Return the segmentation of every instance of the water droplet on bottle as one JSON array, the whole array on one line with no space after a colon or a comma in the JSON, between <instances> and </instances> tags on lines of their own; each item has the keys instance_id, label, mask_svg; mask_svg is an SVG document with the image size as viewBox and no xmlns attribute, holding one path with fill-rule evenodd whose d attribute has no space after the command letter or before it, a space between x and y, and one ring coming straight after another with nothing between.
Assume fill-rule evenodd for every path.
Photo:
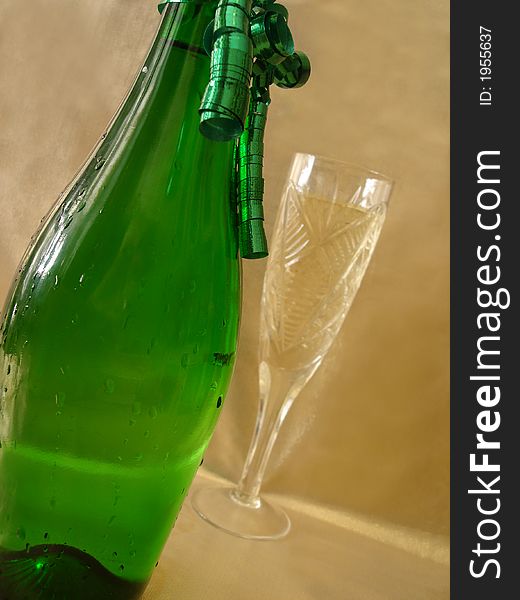
<instances>
[{"instance_id":1,"label":"water droplet on bottle","mask_svg":"<svg viewBox=\"0 0 520 600\"><path fill-rule=\"evenodd\" d=\"M10 375L11 371L11 365L9 364L7 368L7 375Z\"/></svg>"},{"instance_id":2,"label":"water droplet on bottle","mask_svg":"<svg viewBox=\"0 0 520 600\"><path fill-rule=\"evenodd\" d=\"M54 286L55 288L58 287L59 283L59 278L57 274L55 277Z\"/></svg>"},{"instance_id":3,"label":"water droplet on bottle","mask_svg":"<svg viewBox=\"0 0 520 600\"><path fill-rule=\"evenodd\" d=\"M135 550L131 550L129 554L133 559L136 555L136 551Z\"/></svg>"},{"instance_id":4,"label":"water droplet on bottle","mask_svg":"<svg viewBox=\"0 0 520 600\"><path fill-rule=\"evenodd\" d=\"M96 163L94 167L94 168L96 171L102 168L106 161L102 156L96 156L95 161L96 159Z\"/></svg>"},{"instance_id":5,"label":"water droplet on bottle","mask_svg":"<svg viewBox=\"0 0 520 600\"><path fill-rule=\"evenodd\" d=\"M125 446L127 445L129 440L126 438L123 440L123 445Z\"/></svg>"},{"instance_id":6,"label":"water droplet on bottle","mask_svg":"<svg viewBox=\"0 0 520 600\"><path fill-rule=\"evenodd\" d=\"M18 528L16 534L17 536L20 540L24 540L26 536L26 533L24 528L22 527L20 528Z\"/></svg>"},{"instance_id":7,"label":"water droplet on bottle","mask_svg":"<svg viewBox=\"0 0 520 600\"><path fill-rule=\"evenodd\" d=\"M137 401L132 404L132 408L131 411L133 415L137 416L141 414L142 412L142 406L141 402L137 402Z\"/></svg>"},{"instance_id":8,"label":"water droplet on bottle","mask_svg":"<svg viewBox=\"0 0 520 600\"><path fill-rule=\"evenodd\" d=\"M107 136L108 132L104 132L101 137L101 140L104 140Z\"/></svg>"},{"instance_id":9,"label":"water droplet on bottle","mask_svg":"<svg viewBox=\"0 0 520 600\"><path fill-rule=\"evenodd\" d=\"M216 390L218 385L216 381L215 381L210 385L210 389L212 390Z\"/></svg>"},{"instance_id":10,"label":"water droplet on bottle","mask_svg":"<svg viewBox=\"0 0 520 600\"><path fill-rule=\"evenodd\" d=\"M197 354L199 350L199 346L200 345L196 344L193 349L193 354Z\"/></svg>"},{"instance_id":11,"label":"water droplet on bottle","mask_svg":"<svg viewBox=\"0 0 520 600\"><path fill-rule=\"evenodd\" d=\"M112 515L109 520L108 522L108 526L111 526L114 521L116 518L116 516L114 515Z\"/></svg>"},{"instance_id":12,"label":"water droplet on bottle","mask_svg":"<svg viewBox=\"0 0 520 600\"><path fill-rule=\"evenodd\" d=\"M149 416L153 419L157 418L158 414L158 411L156 406L152 406L149 410Z\"/></svg>"},{"instance_id":13,"label":"water droplet on bottle","mask_svg":"<svg viewBox=\"0 0 520 600\"><path fill-rule=\"evenodd\" d=\"M112 555L115 559L118 555L118 554L115 550L112 554Z\"/></svg>"},{"instance_id":14,"label":"water droplet on bottle","mask_svg":"<svg viewBox=\"0 0 520 600\"><path fill-rule=\"evenodd\" d=\"M84 196L86 192L86 188L81 188L78 193L78 199L82 198Z\"/></svg>"},{"instance_id":15,"label":"water droplet on bottle","mask_svg":"<svg viewBox=\"0 0 520 600\"><path fill-rule=\"evenodd\" d=\"M125 568L123 564L121 564L119 568L121 572L124 571L124 567Z\"/></svg>"},{"instance_id":16,"label":"water droplet on bottle","mask_svg":"<svg viewBox=\"0 0 520 600\"><path fill-rule=\"evenodd\" d=\"M150 431L148 430L147 429L144 433L144 437L147 438L150 436Z\"/></svg>"},{"instance_id":17,"label":"water droplet on bottle","mask_svg":"<svg viewBox=\"0 0 520 600\"><path fill-rule=\"evenodd\" d=\"M99 210L99 214L102 214L104 211L104 207L103 207Z\"/></svg>"},{"instance_id":18,"label":"water droplet on bottle","mask_svg":"<svg viewBox=\"0 0 520 600\"><path fill-rule=\"evenodd\" d=\"M148 68L149 67L145 66L142 68L142 72L146 74L148 72Z\"/></svg>"},{"instance_id":19,"label":"water droplet on bottle","mask_svg":"<svg viewBox=\"0 0 520 600\"><path fill-rule=\"evenodd\" d=\"M82 200L78 206L77 212L81 212L85 207L87 203L86 200Z\"/></svg>"},{"instance_id":20,"label":"water droplet on bottle","mask_svg":"<svg viewBox=\"0 0 520 600\"><path fill-rule=\"evenodd\" d=\"M184 353L181 358L181 366L182 368L186 368L188 366L189 358L187 353Z\"/></svg>"},{"instance_id":21,"label":"water droplet on bottle","mask_svg":"<svg viewBox=\"0 0 520 600\"><path fill-rule=\"evenodd\" d=\"M80 286L81 284L82 286L85 276L85 274L82 274L79 279Z\"/></svg>"},{"instance_id":22,"label":"water droplet on bottle","mask_svg":"<svg viewBox=\"0 0 520 600\"><path fill-rule=\"evenodd\" d=\"M48 532L45 532L43 537L45 538L43 539L48 539L48 534L49 536Z\"/></svg>"},{"instance_id":23,"label":"water droplet on bottle","mask_svg":"<svg viewBox=\"0 0 520 600\"><path fill-rule=\"evenodd\" d=\"M109 378L107 379L106 379L104 384L105 388L105 390L108 394L112 394L114 392L115 388L115 383L113 379Z\"/></svg>"},{"instance_id":24,"label":"water droplet on bottle","mask_svg":"<svg viewBox=\"0 0 520 600\"><path fill-rule=\"evenodd\" d=\"M136 423L135 419L130 419L129 421L129 425L132 426L134 426Z\"/></svg>"},{"instance_id":25,"label":"water droplet on bottle","mask_svg":"<svg viewBox=\"0 0 520 600\"><path fill-rule=\"evenodd\" d=\"M73 217L71 216L70 216L63 227L64 231L65 230L70 226L73 221Z\"/></svg>"},{"instance_id":26,"label":"water droplet on bottle","mask_svg":"<svg viewBox=\"0 0 520 600\"><path fill-rule=\"evenodd\" d=\"M63 408L65 403L66 396L63 392L59 392L55 394L55 402L57 407L59 408Z\"/></svg>"},{"instance_id":27,"label":"water droplet on bottle","mask_svg":"<svg viewBox=\"0 0 520 600\"><path fill-rule=\"evenodd\" d=\"M217 402L216 406L218 407L216 408L220 408L222 404L222 396L219 396Z\"/></svg>"}]
</instances>

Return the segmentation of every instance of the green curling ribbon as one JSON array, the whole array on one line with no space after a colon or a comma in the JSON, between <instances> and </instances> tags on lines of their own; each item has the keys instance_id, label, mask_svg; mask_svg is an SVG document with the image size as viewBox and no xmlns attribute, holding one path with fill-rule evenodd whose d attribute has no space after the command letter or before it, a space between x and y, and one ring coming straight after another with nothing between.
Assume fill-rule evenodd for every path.
<instances>
[{"instance_id":1,"label":"green curling ribbon","mask_svg":"<svg viewBox=\"0 0 520 600\"><path fill-rule=\"evenodd\" d=\"M283 15L277 12L269 10L251 20L251 35L255 50L255 57L271 64L276 64L280 63L287 57L294 53L294 42L286 20Z\"/></svg>"},{"instance_id":2,"label":"green curling ribbon","mask_svg":"<svg viewBox=\"0 0 520 600\"><path fill-rule=\"evenodd\" d=\"M287 58L274 69L274 81L278 87L289 89L301 87L308 81L311 73L311 67L309 59L305 53L299 51Z\"/></svg>"},{"instance_id":3,"label":"green curling ribbon","mask_svg":"<svg viewBox=\"0 0 520 600\"><path fill-rule=\"evenodd\" d=\"M295 52L293 39L288 23L288 10L274 0L219 0L214 19L204 33L203 47L211 57L210 78L199 111L201 117L200 130L207 137L216 141L226 141L239 137L234 150L234 185L237 201L239 248L242 258L262 258L268 255L267 242L263 226L264 218L263 202L264 190L263 165L265 128L270 97L269 88L274 83L281 88L297 88L303 86L310 77L311 69L309 58L302 52Z\"/></svg>"},{"instance_id":4,"label":"green curling ribbon","mask_svg":"<svg viewBox=\"0 0 520 600\"><path fill-rule=\"evenodd\" d=\"M277 12L278 13L282 15L286 21L287 23L289 19L289 14L288 9L284 6L280 4L274 4L270 6L269 7L269 11Z\"/></svg>"},{"instance_id":5,"label":"green curling ribbon","mask_svg":"<svg viewBox=\"0 0 520 600\"><path fill-rule=\"evenodd\" d=\"M200 130L207 137L216 141L228 141L237 137L243 132L249 104L251 79L253 64L253 46L250 36L250 19L253 0L219 0L216 12L213 31L210 70L210 80L203 97L200 109ZM209 37L206 32L206 46Z\"/></svg>"},{"instance_id":6,"label":"green curling ribbon","mask_svg":"<svg viewBox=\"0 0 520 600\"><path fill-rule=\"evenodd\" d=\"M255 7L266 10L272 6L276 1L277 0L255 0L254 5L255 3Z\"/></svg>"},{"instance_id":7,"label":"green curling ribbon","mask_svg":"<svg viewBox=\"0 0 520 600\"><path fill-rule=\"evenodd\" d=\"M251 259L263 258L268 255L267 241L263 225L264 219L263 203L264 187L263 171L264 137L268 108L268 104L260 101L256 97L254 92L245 130L240 139L237 159L238 163L238 207L239 247L242 258Z\"/></svg>"}]
</instances>

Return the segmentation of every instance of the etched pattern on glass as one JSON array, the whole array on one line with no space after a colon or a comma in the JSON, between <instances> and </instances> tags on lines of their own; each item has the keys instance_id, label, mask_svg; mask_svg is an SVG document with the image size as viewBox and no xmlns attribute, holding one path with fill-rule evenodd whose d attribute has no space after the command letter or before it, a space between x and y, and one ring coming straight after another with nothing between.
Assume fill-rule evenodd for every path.
<instances>
[{"instance_id":1,"label":"etched pattern on glass","mask_svg":"<svg viewBox=\"0 0 520 600\"><path fill-rule=\"evenodd\" d=\"M369 263L383 224L385 215L385 205L377 205L369 209L350 203L338 202L307 195L290 184L275 229L284 235L276 237L272 245L262 298L261 357L269 363L288 370L315 370L327 352L336 336L354 299Z\"/></svg>"}]
</instances>

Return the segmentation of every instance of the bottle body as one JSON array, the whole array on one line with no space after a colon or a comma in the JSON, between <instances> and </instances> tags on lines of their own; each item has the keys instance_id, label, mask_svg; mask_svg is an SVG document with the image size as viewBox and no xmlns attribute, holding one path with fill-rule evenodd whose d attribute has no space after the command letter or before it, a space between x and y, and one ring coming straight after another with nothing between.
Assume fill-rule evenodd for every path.
<instances>
[{"instance_id":1,"label":"bottle body","mask_svg":"<svg viewBox=\"0 0 520 600\"><path fill-rule=\"evenodd\" d=\"M213 431L231 375L238 334L240 280L231 179L233 154L232 145L208 141L198 131L198 106L208 78L209 60L202 49L203 31L212 17L212 3L167 5L156 39L131 92L87 164L65 194L63 202L48 217L27 254L4 311L0 343L0 376L2 380L0 423L0 578L13 597L48 598L29 591L37 578L50 597L103 598L134 598L151 574ZM70 581L57 581L56 571L68 572ZM76 588L80 573L86 574L80 588Z\"/></svg>"}]
</instances>

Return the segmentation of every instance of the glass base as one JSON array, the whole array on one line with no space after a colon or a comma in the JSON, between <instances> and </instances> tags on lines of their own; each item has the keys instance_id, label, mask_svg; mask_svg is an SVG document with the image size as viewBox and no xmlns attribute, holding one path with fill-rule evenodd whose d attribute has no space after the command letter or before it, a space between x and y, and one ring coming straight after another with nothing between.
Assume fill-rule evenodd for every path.
<instances>
[{"instance_id":1,"label":"glass base","mask_svg":"<svg viewBox=\"0 0 520 600\"><path fill-rule=\"evenodd\" d=\"M282 509L269 503L261 497L251 499L241 498L234 488L203 488L196 491L192 498L192 506L201 518L217 528L238 537L254 540L275 540L285 537L289 532L291 525L289 517Z\"/></svg>"}]
</instances>

